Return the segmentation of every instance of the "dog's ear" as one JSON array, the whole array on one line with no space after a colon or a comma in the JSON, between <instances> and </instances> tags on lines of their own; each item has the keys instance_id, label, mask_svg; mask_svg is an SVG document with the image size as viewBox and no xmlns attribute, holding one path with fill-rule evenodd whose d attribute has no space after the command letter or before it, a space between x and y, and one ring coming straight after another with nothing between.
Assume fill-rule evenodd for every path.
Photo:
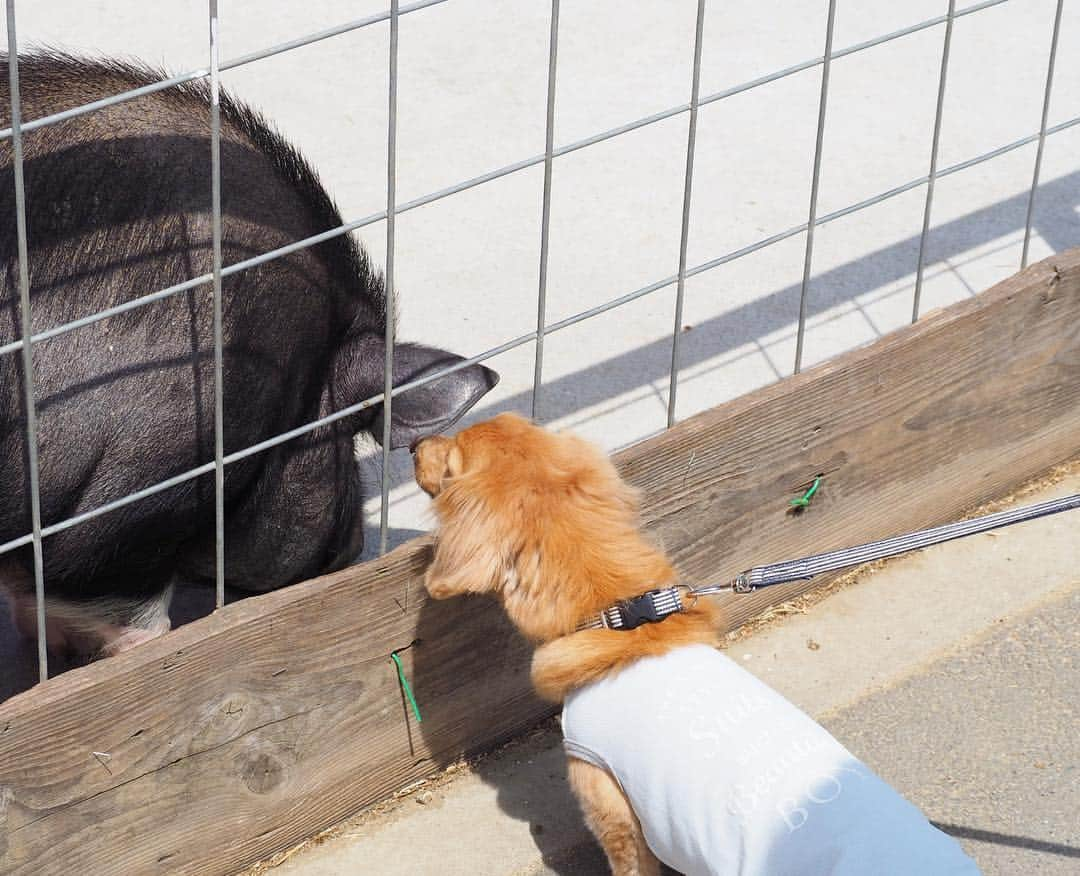
<instances>
[{"instance_id":1,"label":"dog's ear","mask_svg":"<svg viewBox=\"0 0 1080 876\"><path fill-rule=\"evenodd\" d=\"M454 444L448 452L445 466L443 474L443 483L447 478L460 476L464 470L464 459L460 447Z\"/></svg>"},{"instance_id":2,"label":"dog's ear","mask_svg":"<svg viewBox=\"0 0 1080 876\"><path fill-rule=\"evenodd\" d=\"M473 503L468 503L463 507L455 508L454 514L446 515L438 533L433 561L425 573L424 584L432 598L441 599L467 593L485 593L493 591L505 580L510 568L495 521Z\"/></svg>"},{"instance_id":3,"label":"dog's ear","mask_svg":"<svg viewBox=\"0 0 1080 876\"><path fill-rule=\"evenodd\" d=\"M436 496L441 492L449 478L457 477L464 472L464 461L462 451L454 440L442 435L427 439L419 445L414 454L415 481L430 496Z\"/></svg>"},{"instance_id":4,"label":"dog's ear","mask_svg":"<svg viewBox=\"0 0 1080 876\"><path fill-rule=\"evenodd\" d=\"M608 456L592 443L574 435L560 435L563 453L572 461L567 467L575 469L578 475L574 481L574 485L589 501L585 507L588 512L593 513L614 509L625 511L636 521L640 506L640 492L624 481Z\"/></svg>"}]
</instances>

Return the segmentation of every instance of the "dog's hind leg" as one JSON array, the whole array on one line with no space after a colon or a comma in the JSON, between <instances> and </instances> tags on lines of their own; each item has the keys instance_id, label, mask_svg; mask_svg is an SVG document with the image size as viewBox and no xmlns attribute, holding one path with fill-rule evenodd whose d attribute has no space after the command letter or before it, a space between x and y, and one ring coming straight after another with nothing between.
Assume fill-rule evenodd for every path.
<instances>
[{"instance_id":1,"label":"dog's hind leg","mask_svg":"<svg viewBox=\"0 0 1080 876\"><path fill-rule=\"evenodd\" d=\"M660 863L647 846L638 820L625 795L612 776L604 770L588 762L572 757L568 759L568 776L571 786L581 805L587 825L605 851L614 876L660 876Z\"/></svg>"}]
</instances>

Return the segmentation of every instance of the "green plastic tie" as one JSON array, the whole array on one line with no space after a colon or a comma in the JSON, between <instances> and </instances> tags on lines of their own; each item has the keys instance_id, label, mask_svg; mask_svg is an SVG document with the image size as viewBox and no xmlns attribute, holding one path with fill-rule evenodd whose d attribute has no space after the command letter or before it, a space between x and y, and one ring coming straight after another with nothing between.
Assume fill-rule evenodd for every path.
<instances>
[{"instance_id":1,"label":"green plastic tie","mask_svg":"<svg viewBox=\"0 0 1080 876\"><path fill-rule=\"evenodd\" d=\"M404 673L403 667L401 661L396 652L392 652L390 656L396 665L400 683L405 694L412 708L418 723L422 722L421 714L416 700Z\"/></svg>"},{"instance_id":2,"label":"green plastic tie","mask_svg":"<svg viewBox=\"0 0 1080 876\"><path fill-rule=\"evenodd\" d=\"M821 476L817 476L808 490L800 497L795 499L789 500L789 504L796 508L804 508L809 506L811 500L817 491L822 480Z\"/></svg>"}]
</instances>

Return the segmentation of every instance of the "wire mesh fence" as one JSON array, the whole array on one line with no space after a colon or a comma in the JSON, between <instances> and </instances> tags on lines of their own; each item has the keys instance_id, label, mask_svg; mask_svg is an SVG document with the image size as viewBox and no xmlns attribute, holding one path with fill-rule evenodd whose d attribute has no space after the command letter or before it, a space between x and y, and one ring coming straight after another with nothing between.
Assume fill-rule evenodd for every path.
<instances>
[{"instance_id":1,"label":"wire mesh fence","mask_svg":"<svg viewBox=\"0 0 1080 876\"><path fill-rule=\"evenodd\" d=\"M0 355L20 354L23 365L31 519L31 530L0 545L0 554L32 546L37 613L39 678L48 678L42 542L50 536L202 476L214 474L216 605L225 604L225 468L375 405L385 406L379 548L386 550L389 519L391 406L395 397L516 348L535 345L532 394L533 414L544 391L544 338L667 288L675 290L666 425L675 425L680 371L680 333L687 280L802 234L805 238L793 371L802 369L809 287L814 267L814 232L819 227L924 186L925 192L911 320L918 319L936 181L1034 143L1037 147L1024 227L1022 266L1027 260L1045 138L1080 124L1080 115L1049 125L1049 112L1064 0L1057 1L1048 51L1040 130L941 168L938 160L954 21L1009 1L987 0L960 8L951 0L945 13L859 43L834 48L837 0L828 0L820 55L713 93L700 94L706 0L697 0L688 101L560 145L555 141L556 97L560 2L551 1L544 151L403 202L397 200L396 173L399 19L449 0L429 0L403 5L394 0L385 11L224 61L220 59L220 30L217 0L208 0L209 58L206 66L100 100L24 122L21 118L15 0L6 0L11 123L0 135L12 143L16 214L21 337L0 346ZM235 274L377 223L386 224L385 287L389 314L395 311L395 220L402 214L536 166L543 166L536 328L423 377L393 385L394 319L386 319L384 391L237 451L225 453L224 426L229 413L223 402L222 280ZM31 331L23 134L200 79L210 83L212 271L36 333ZM41 518L32 349L52 338L201 287L210 287L214 308L214 460L86 511L46 525ZM389 24L386 208L306 238L230 264L222 264L220 83L222 72L382 22ZM556 321L548 321L547 302L554 165L564 156L685 114L687 121L679 247L672 255L673 273ZM698 113L702 108L820 66L821 79L806 221L696 264L688 263ZM941 53L932 141L926 174L828 212L819 214L818 205L829 105L829 75L832 62L935 27L942 31Z\"/></svg>"}]
</instances>

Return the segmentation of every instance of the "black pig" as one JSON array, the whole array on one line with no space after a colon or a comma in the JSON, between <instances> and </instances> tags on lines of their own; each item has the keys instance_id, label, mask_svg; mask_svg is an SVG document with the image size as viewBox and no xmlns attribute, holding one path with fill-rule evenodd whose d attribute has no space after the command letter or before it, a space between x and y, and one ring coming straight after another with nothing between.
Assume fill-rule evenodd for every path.
<instances>
[{"instance_id":1,"label":"black pig","mask_svg":"<svg viewBox=\"0 0 1080 876\"><path fill-rule=\"evenodd\" d=\"M168 89L25 133L24 146L32 322L36 333L211 271L209 88L201 82ZM204 285L39 342L33 348L43 522L47 526L213 460L214 417L212 285ZM382 278L352 237L343 235L223 279L225 453L235 451L380 393L383 386L387 306ZM49 536L43 542L50 646L109 654L169 629L167 605L174 580L210 580L214 573L214 493L212 473ZM344 565L362 549L361 486L352 446L355 434L372 431L381 440L381 408L375 406L226 467L226 584L251 592L276 588ZM303 158L254 111L227 97L221 99L223 263L228 265L343 224L339 211ZM49 53L20 57L22 117L26 121L148 84L164 75L128 64ZM25 534L31 527L21 352L0 356L0 544ZM393 399L393 447L447 427L495 384L496 374L476 364ZM4 270L0 301L0 345L21 337L12 142L0 141L0 252ZM0 557L0 579L21 630L33 633L32 553L25 547ZM404 343L396 348L395 384L462 361L439 349ZM4 127L10 124L7 57L0 55L0 101Z\"/></svg>"}]
</instances>

